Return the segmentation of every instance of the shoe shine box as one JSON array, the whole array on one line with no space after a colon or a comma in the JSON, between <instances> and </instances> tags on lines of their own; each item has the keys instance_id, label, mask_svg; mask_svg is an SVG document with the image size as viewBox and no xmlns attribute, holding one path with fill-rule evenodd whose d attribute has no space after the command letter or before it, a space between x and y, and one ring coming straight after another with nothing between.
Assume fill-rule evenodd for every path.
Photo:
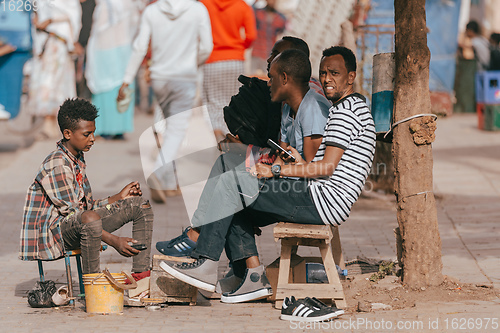
<instances>
[{"instance_id":1,"label":"shoe shine box","mask_svg":"<svg viewBox=\"0 0 500 333\"><path fill-rule=\"evenodd\" d=\"M169 303L188 303L195 306L198 292L197 288L183 282L173 277L160 268L159 264L163 261L188 262L193 262L194 260L190 258L165 256L166 255L153 255L153 265L150 282L150 298L160 298Z\"/></svg>"}]
</instances>

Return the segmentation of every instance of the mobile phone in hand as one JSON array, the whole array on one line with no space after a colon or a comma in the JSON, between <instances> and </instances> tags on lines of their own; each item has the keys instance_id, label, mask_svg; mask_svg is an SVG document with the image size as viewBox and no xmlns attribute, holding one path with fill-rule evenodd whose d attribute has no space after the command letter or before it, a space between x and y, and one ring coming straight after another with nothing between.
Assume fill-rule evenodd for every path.
<instances>
[{"instance_id":1,"label":"mobile phone in hand","mask_svg":"<svg viewBox=\"0 0 500 333\"><path fill-rule=\"evenodd\" d=\"M284 149L272 140L268 138L267 143L272 149L277 150L278 150L283 153L287 156L294 162L296 161L295 157L288 151Z\"/></svg>"},{"instance_id":2,"label":"mobile phone in hand","mask_svg":"<svg viewBox=\"0 0 500 333\"><path fill-rule=\"evenodd\" d=\"M141 250L140 251L147 249L147 246L144 244L134 244L132 245L131 246L131 247L137 250Z\"/></svg>"}]
</instances>

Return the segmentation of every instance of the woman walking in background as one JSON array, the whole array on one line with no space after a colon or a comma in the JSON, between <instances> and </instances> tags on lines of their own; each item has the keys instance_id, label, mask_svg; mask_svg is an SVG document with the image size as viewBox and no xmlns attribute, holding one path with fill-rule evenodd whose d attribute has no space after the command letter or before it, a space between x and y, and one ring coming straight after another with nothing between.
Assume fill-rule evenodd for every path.
<instances>
[{"instance_id":1,"label":"woman walking in background","mask_svg":"<svg viewBox=\"0 0 500 333\"><path fill-rule=\"evenodd\" d=\"M56 116L60 105L68 98L76 97L75 70L72 54L75 50L74 45L77 41L81 27L81 8L79 0L40 0L33 19L33 25L36 30L33 36L33 63L29 91L29 107L31 114L35 117L45 117L42 138L54 138L61 135L56 121Z\"/></svg>"},{"instance_id":2,"label":"woman walking in background","mask_svg":"<svg viewBox=\"0 0 500 333\"><path fill-rule=\"evenodd\" d=\"M138 29L142 0L97 0L95 8L91 33L87 47L87 65L85 73L88 86L92 94L92 102L99 110L100 115L96 120L96 135L100 135L106 138L122 139L124 133L133 132L134 102L129 103L128 108L118 110L116 100L131 53L132 49L132 43ZM131 83L130 90L130 100L133 101L135 86Z\"/></svg>"}]
</instances>

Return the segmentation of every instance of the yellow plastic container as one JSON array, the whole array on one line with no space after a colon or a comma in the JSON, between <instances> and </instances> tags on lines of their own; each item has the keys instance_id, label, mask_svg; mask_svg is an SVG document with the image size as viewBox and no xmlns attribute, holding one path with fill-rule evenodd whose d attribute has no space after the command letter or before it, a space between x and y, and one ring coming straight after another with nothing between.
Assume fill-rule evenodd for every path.
<instances>
[{"instance_id":1,"label":"yellow plastic container","mask_svg":"<svg viewBox=\"0 0 500 333\"><path fill-rule=\"evenodd\" d=\"M102 273L94 273L92 274L87 274L83 275L83 281L85 290L86 308L86 313L113 314L118 314L123 312L124 296L124 291L111 283L109 279ZM111 273L112 277L120 284L124 284L126 279L125 274L119 273Z\"/></svg>"}]
</instances>

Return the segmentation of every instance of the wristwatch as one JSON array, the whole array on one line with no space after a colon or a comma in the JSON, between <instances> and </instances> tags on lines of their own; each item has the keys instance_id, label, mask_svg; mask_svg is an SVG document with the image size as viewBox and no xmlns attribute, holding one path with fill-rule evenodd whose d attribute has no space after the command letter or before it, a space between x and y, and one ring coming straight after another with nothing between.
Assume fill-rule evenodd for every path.
<instances>
[{"instance_id":1,"label":"wristwatch","mask_svg":"<svg viewBox=\"0 0 500 333\"><path fill-rule=\"evenodd\" d=\"M281 173L281 165L279 164L274 164L276 165L272 165L271 170L272 173L275 178L279 178Z\"/></svg>"}]
</instances>

